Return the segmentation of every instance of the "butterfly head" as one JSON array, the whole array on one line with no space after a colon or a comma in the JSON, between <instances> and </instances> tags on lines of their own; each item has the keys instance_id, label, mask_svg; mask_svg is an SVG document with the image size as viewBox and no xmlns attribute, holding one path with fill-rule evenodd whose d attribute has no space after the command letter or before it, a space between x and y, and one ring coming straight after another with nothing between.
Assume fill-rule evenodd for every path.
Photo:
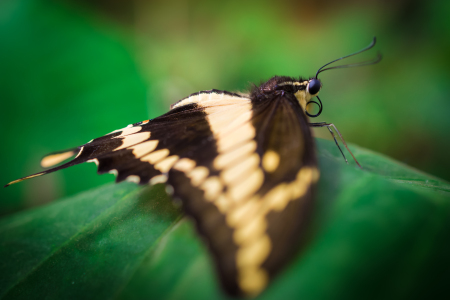
<instances>
[{"instance_id":1,"label":"butterfly head","mask_svg":"<svg viewBox=\"0 0 450 300\"><path fill-rule=\"evenodd\" d=\"M321 113L322 109L322 104L311 100L312 98L317 97L322 87L322 83L318 78L314 77L307 80L301 78L298 80L291 78L287 78L287 80L280 80L286 78L280 78L278 84L277 82L275 90L281 90L285 93L292 93L295 97L306 114L311 117L317 116ZM312 103L316 103L319 107L319 113L315 115L309 114L307 110L307 106Z\"/></svg>"},{"instance_id":2,"label":"butterfly head","mask_svg":"<svg viewBox=\"0 0 450 300\"><path fill-rule=\"evenodd\" d=\"M316 101L311 101L311 99L317 96L322 86L321 81L315 77L308 80L302 78L296 79L289 77L281 77L275 76L267 82L260 86L260 91L264 94L271 94L272 92L285 94L289 94L294 95L296 99L299 103L302 108L308 116L312 117L317 115L310 115L307 111L307 106L312 103L316 103L319 107L320 110L319 115L322 110L322 105L317 103Z\"/></svg>"},{"instance_id":3,"label":"butterfly head","mask_svg":"<svg viewBox=\"0 0 450 300\"><path fill-rule=\"evenodd\" d=\"M318 94L322 86L322 84L320 80L316 77L310 79L308 82L306 87L305 102L304 106L302 105L306 115L310 117L316 117L320 115L323 107L319 97L318 98ZM307 109L308 104L316 104L319 108L319 110L317 114L310 114ZM319 102L310 99L314 97L316 97Z\"/></svg>"},{"instance_id":4,"label":"butterfly head","mask_svg":"<svg viewBox=\"0 0 450 300\"><path fill-rule=\"evenodd\" d=\"M317 71L315 76L308 81L306 85L306 93L302 94L301 93L295 94L296 98L300 103L306 114L310 117L316 117L320 115L322 111L322 103L318 95L319 92L322 86L321 82L318 78L318 74L326 70L342 68L361 66L370 65L378 63L381 59L381 55L378 53L377 58L359 63L350 64L328 67L327 66L333 63L341 60L361 53L370 49L375 46L376 42L376 38L374 37L371 43L366 47L356 52L334 60L328 63L323 66ZM312 103L316 104L319 108L319 112L314 115L309 114L307 110L307 106ZM316 102L310 99L314 97L318 98Z\"/></svg>"},{"instance_id":5,"label":"butterfly head","mask_svg":"<svg viewBox=\"0 0 450 300\"><path fill-rule=\"evenodd\" d=\"M251 94L257 99L266 99L271 97L274 95L294 95L296 99L299 103L306 115L310 117L316 117L320 115L322 111L322 103L318 95L322 87L322 84L318 76L323 71L334 69L370 65L378 63L381 59L380 53L375 59L358 63L334 66L329 67L329 65L346 58L359 54L372 48L376 42L375 36L373 40L368 47L366 47L359 51L334 60L322 66L316 73L316 75L308 80L300 78L296 79L284 76L276 76L252 90ZM307 109L309 104L316 104L320 110L315 114L310 114Z\"/></svg>"}]
</instances>

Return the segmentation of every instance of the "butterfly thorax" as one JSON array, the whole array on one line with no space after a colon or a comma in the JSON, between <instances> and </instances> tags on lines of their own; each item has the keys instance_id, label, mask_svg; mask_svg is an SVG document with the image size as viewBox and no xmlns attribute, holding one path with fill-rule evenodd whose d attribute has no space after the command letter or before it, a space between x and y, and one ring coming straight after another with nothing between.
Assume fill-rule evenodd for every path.
<instances>
[{"instance_id":1,"label":"butterfly thorax","mask_svg":"<svg viewBox=\"0 0 450 300\"><path fill-rule=\"evenodd\" d=\"M314 97L319 93L312 95L308 92L307 87L310 80L305 79L301 78L297 79L292 77L280 76L275 76L270 79L266 82L261 84L259 87L255 87L252 91L252 96L259 100L264 100L268 98L272 98L274 94L284 95L283 96L289 95L293 95L303 109L306 110L306 104Z\"/></svg>"}]
</instances>

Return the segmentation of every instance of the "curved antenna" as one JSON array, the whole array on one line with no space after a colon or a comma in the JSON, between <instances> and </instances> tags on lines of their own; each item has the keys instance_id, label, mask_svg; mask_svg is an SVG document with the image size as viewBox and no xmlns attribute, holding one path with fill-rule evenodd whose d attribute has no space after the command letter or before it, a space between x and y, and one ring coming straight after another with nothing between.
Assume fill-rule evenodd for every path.
<instances>
[{"instance_id":1,"label":"curved antenna","mask_svg":"<svg viewBox=\"0 0 450 300\"><path fill-rule=\"evenodd\" d=\"M379 53L377 58L373 60L364 62L362 63L351 64L334 67L332 67L324 69L323 68L333 63L346 58L359 54L370 49L375 46L376 42L376 37L374 37L371 43L366 47L356 52L337 59L330 62L322 66L317 72L315 78L317 78L318 74L323 71L331 69L339 68L343 68L357 66L363 66L377 63L381 60L381 56Z\"/></svg>"},{"instance_id":2,"label":"curved antenna","mask_svg":"<svg viewBox=\"0 0 450 300\"><path fill-rule=\"evenodd\" d=\"M382 57L381 53L377 52L377 57L371 60L365 61L363 62L350 64L337 66L326 68L321 70L320 72L327 70L342 68L354 67L365 66L375 64L381 61Z\"/></svg>"}]
</instances>

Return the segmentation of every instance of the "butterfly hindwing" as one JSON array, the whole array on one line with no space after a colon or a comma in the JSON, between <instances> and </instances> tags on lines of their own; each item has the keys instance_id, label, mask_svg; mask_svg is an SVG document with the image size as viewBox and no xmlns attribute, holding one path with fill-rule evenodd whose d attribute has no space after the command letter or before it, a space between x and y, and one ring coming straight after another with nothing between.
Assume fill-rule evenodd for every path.
<instances>
[{"instance_id":1,"label":"butterfly hindwing","mask_svg":"<svg viewBox=\"0 0 450 300\"><path fill-rule=\"evenodd\" d=\"M169 174L169 183L173 185L175 194L184 202L186 211L196 219L199 230L205 235L214 254L224 287L232 294L256 294L262 290L296 248L311 208L312 186L318 178L313 142L306 118L301 108L295 100L280 96L263 102L252 99L233 104L228 107L223 102L213 103L198 103L199 107L203 107L215 141L215 148L202 148L188 160L182 160L173 167ZM214 150L215 154L199 163L195 162L195 157L200 157Z\"/></svg>"},{"instance_id":2,"label":"butterfly hindwing","mask_svg":"<svg viewBox=\"0 0 450 300\"><path fill-rule=\"evenodd\" d=\"M313 141L305 115L295 99L290 99L286 96L274 97L264 108L264 104L254 105L257 115L253 122L259 134L257 138L258 144L258 151L261 157L261 167L264 171L265 177L262 189L257 193L259 197L259 212L253 213L258 216L248 216L254 222L258 222L266 230L260 236L260 242L268 237L270 251L260 262L259 267L256 262L250 266L246 266L247 261L243 259L242 265L253 273L259 268L261 283L266 275L272 277L293 253L297 249L296 245L304 235L302 233L306 227L307 218L310 214L312 195L312 187L318 178ZM254 280L255 276L247 275Z\"/></svg>"}]
</instances>

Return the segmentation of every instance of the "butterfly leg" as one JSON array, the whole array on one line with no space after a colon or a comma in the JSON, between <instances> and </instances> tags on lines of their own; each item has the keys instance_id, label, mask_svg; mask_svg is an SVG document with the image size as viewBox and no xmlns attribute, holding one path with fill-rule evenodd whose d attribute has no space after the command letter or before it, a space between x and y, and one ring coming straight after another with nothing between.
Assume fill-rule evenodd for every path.
<instances>
[{"instance_id":1,"label":"butterfly leg","mask_svg":"<svg viewBox=\"0 0 450 300\"><path fill-rule=\"evenodd\" d=\"M319 122L321 123L310 123L310 126L313 127L327 127L327 128L329 131L334 140L336 145L340 151L343 157L347 164L348 164L348 162L337 140L335 136L333 131L331 130L330 126L326 126L329 125L324 122Z\"/></svg>"},{"instance_id":2,"label":"butterfly leg","mask_svg":"<svg viewBox=\"0 0 450 300\"><path fill-rule=\"evenodd\" d=\"M344 139L339 131L334 124L330 123L322 122L318 123L310 123L308 124L312 127L327 127L341 153L345 160L348 165L348 162L342 150L339 145L335 136L331 128L332 126L336 132L339 136L342 142L351 155L358 166L362 169L361 165L359 163L353 154L348 147Z\"/></svg>"}]
</instances>

